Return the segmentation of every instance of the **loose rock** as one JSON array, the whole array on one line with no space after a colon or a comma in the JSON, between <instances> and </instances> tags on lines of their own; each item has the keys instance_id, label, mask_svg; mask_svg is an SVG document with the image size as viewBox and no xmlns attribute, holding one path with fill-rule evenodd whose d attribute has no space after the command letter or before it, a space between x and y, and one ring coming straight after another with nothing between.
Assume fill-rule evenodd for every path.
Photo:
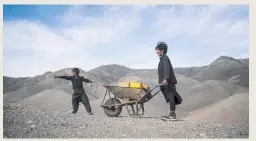
<instances>
[{"instance_id":1,"label":"loose rock","mask_svg":"<svg viewBox=\"0 0 256 141\"><path fill-rule=\"evenodd\" d=\"M43 111L35 110L28 108L21 108L4 110L4 138L248 138L249 130L249 124L223 124L219 124L208 122L201 122L181 121L169 122L163 121L157 118L138 118L122 117L112 118L105 116L91 116L83 114L68 114L64 112Z\"/></svg>"}]
</instances>

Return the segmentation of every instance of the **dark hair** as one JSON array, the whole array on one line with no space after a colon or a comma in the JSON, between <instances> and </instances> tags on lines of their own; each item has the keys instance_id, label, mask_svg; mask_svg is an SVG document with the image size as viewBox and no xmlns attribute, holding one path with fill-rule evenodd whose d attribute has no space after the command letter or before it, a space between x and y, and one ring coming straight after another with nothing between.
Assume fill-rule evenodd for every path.
<instances>
[{"instance_id":1,"label":"dark hair","mask_svg":"<svg viewBox=\"0 0 256 141\"><path fill-rule=\"evenodd\" d=\"M158 43L155 49L158 50L156 49L163 50L165 55L167 52L168 47L166 43L164 42L158 42Z\"/></svg>"},{"instance_id":2,"label":"dark hair","mask_svg":"<svg viewBox=\"0 0 256 141\"><path fill-rule=\"evenodd\" d=\"M78 68L73 68L72 70L75 74L76 72L76 75L79 75L80 72Z\"/></svg>"}]
</instances>

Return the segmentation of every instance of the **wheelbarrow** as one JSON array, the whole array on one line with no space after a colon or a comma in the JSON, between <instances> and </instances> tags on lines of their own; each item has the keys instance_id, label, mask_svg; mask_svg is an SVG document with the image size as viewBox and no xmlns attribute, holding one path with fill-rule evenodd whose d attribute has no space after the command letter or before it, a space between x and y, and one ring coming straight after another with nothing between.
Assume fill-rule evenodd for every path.
<instances>
[{"instance_id":1,"label":"wheelbarrow","mask_svg":"<svg viewBox=\"0 0 256 141\"><path fill-rule=\"evenodd\" d=\"M144 115L144 103L150 100L151 99L161 91L159 90L153 94L152 93L153 90L154 90L161 85L156 86L152 89L140 88L127 87L113 86L109 86L103 85L106 89L104 97L101 105L100 105L103 109L105 114L109 117L116 117L120 115L122 111L122 108L124 105L127 111L130 116L140 116ZM105 101L107 94L109 98ZM112 92L113 96L111 98L111 94Z\"/></svg>"}]
</instances>

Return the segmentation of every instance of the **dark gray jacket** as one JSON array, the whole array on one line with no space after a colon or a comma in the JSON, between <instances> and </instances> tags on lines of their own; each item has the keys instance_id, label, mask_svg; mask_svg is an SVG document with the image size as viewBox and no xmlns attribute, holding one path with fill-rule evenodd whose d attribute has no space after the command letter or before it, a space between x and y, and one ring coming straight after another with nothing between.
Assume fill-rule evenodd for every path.
<instances>
[{"instance_id":1,"label":"dark gray jacket","mask_svg":"<svg viewBox=\"0 0 256 141\"><path fill-rule=\"evenodd\" d=\"M177 84L177 82L174 72L172 65L168 56L166 55L164 55L160 57L160 61L158 67L159 85L160 84L164 81L162 80L166 79L169 82L167 83L176 84Z\"/></svg>"},{"instance_id":2,"label":"dark gray jacket","mask_svg":"<svg viewBox=\"0 0 256 141\"><path fill-rule=\"evenodd\" d=\"M92 81L83 77L84 76L55 76L55 78L65 79L66 80L70 80L72 83L72 85L74 93L73 92L72 98L76 98L80 96L80 95L85 93L83 86L83 82L88 83L92 83Z\"/></svg>"},{"instance_id":3,"label":"dark gray jacket","mask_svg":"<svg viewBox=\"0 0 256 141\"><path fill-rule=\"evenodd\" d=\"M177 82L173 68L169 58L167 55L164 55L160 57L160 61L158 67L159 84L160 84L166 79L168 83L168 85L160 87L163 94L165 98L166 102L170 102L168 94L174 94L174 99L175 105L181 104L183 100L182 99L178 92L176 91L176 87L174 86L178 83Z\"/></svg>"}]
</instances>

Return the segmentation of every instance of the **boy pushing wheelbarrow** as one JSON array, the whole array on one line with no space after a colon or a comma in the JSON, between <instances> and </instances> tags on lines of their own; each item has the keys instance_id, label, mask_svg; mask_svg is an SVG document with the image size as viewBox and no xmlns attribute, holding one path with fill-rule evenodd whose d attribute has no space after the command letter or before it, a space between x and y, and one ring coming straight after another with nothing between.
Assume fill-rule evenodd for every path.
<instances>
[{"instance_id":1,"label":"boy pushing wheelbarrow","mask_svg":"<svg viewBox=\"0 0 256 141\"><path fill-rule=\"evenodd\" d=\"M131 115L139 116L144 114L144 103L148 101L161 91L163 94L167 103L169 103L170 111L168 115L161 116L161 119L166 120L176 120L176 115L175 111L176 109L176 105L181 104L182 99L176 90L175 86L177 83L173 68L168 56L166 55L167 51L167 44L163 43L164 42L159 42L156 47L156 52L160 57L160 61L158 67L158 79L159 77L158 85L151 90L142 83L130 83L126 86L103 86L106 88L106 92L102 102L101 107L103 107L105 114L111 117L118 116L121 112L124 105L128 113ZM153 90L154 90L159 86L160 90L152 94ZM110 98L104 102L106 95ZM113 97L109 96L111 92L115 96Z\"/></svg>"}]
</instances>

